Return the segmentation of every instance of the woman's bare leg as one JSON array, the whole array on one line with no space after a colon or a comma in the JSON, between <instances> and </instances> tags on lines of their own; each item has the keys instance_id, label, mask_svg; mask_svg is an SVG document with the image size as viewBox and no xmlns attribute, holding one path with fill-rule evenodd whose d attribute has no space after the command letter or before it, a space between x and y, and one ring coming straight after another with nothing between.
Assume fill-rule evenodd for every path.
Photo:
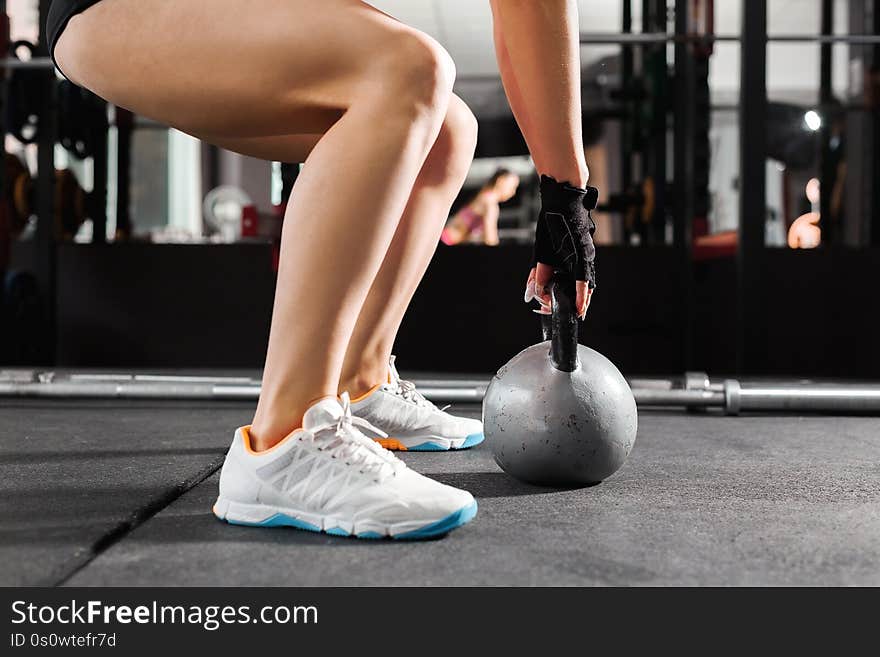
<instances>
[{"instance_id":1,"label":"woman's bare leg","mask_svg":"<svg viewBox=\"0 0 880 657\"><path fill-rule=\"evenodd\" d=\"M366 392L373 386L387 380L389 359L403 317L439 243L439 239L453 203L464 182L474 154L477 130L476 120L463 101L453 97L443 128L419 176L400 223L359 317L347 350L340 383L340 390L349 390L353 396Z\"/></svg>"},{"instance_id":2,"label":"woman's bare leg","mask_svg":"<svg viewBox=\"0 0 880 657\"><path fill-rule=\"evenodd\" d=\"M291 134L267 137L245 138L232 138L210 135L191 135L203 141L229 151L250 157L274 162L293 163L301 163L305 161L311 152L323 136L323 134Z\"/></svg>"},{"instance_id":3,"label":"woman's bare leg","mask_svg":"<svg viewBox=\"0 0 880 657\"><path fill-rule=\"evenodd\" d=\"M453 96L438 137L424 163L395 234L361 311L347 349L338 391L347 391L356 397L387 378L389 360L396 336L406 310L436 248L451 206L465 178L472 159L476 140L476 120L463 101ZM228 139L205 137L207 141L245 155L271 160L297 162L306 158L322 135L288 135L275 138Z\"/></svg>"},{"instance_id":4,"label":"woman's bare leg","mask_svg":"<svg viewBox=\"0 0 880 657\"><path fill-rule=\"evenodd\" d=\"M213 0L208 3L184 3L171 0L138 3L133 0L105 0L73 19L56 47L56 58L68 76L111 102L195 134L210 134L241 138L296 133L325 133L310 153L287 211L282 238L280 268L262 391L251 434L257 449L268 449L300 424L304 410L318 398L335 395L347 346L360 311L385 256L416 179L439 132L448 107L454 71L447 54L433 41L355 0L326 0L318 12L308 0L251 0L243 12L240 0ZM376 125L382 125L382 139L374 139Z\"/></svg>"}]
</instances>

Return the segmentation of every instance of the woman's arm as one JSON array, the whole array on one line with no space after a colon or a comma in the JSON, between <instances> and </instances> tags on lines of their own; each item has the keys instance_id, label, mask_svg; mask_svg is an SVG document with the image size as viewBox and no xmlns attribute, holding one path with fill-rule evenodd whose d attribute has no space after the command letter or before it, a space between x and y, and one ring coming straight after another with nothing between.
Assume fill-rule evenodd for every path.
<instances>
[{"instance_id":1,"label":"woman's arm","mask_svg":"<svg viewBox=\"0 0 880 657\"><path fill-rule=\"evenodd\" d=\"M500 212L499 206L494 203L489 203L482 215L483 219L483 241L485 245L496 246L499 244L498 231L498 223Z\"/></svg>"},{"instance_id":2,"label":"woman's arm","mask_svg":"<svg viewBox=\"0 0 880 657\"><path fill-rule=\"evenodd\" d=\"M459 213L456 213L448 222L445 227L443 232L445 237L444 241L448 246L459 244L467 238L467 232L464 226Z\"/></svg>"},{"instance_id":3,"label":"woman's arm","mask_svg":"<svg viewBox=\"0 0 880 657\"><path fill-rule=\"evenodd\" d=\"M581 122L580 55L578 11L575 0L491 0L494 19L494 34L497 56L502 79L511 107L523 133L539 173L569 182L576 187L584 187L588 180L588 169L585 161Z\"/></svg>"},{"instance_id":4,"label":"woman's arm","mask_svg":"<svg viewBox=\"0 0 880 657\"><path fill-rule=\"evenodd\" d=\"M585 160L581 123L579 23L577 5L574 0L490 0L494 19L494 34L497 56L503 84L514 115L522 131L539 174L550 176L560 182L566 181L575 187L582 188L587 184L589 173ZM527 300L533 288L544 304L551 302L545 287L552 279L553 267L539 262L531 272L527 284ZM585 281L578 280L576 307L581 317L587 310L590 292Z\"/></svg>"}]
</instances>

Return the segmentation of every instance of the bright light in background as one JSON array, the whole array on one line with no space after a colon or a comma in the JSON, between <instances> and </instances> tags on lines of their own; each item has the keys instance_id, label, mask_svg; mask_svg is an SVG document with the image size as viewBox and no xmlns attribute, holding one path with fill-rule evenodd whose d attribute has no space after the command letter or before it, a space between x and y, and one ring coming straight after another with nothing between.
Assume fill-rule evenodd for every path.
<instances>
[{"instance_id":1,"label":"bright light in background","mask_svg":"<svg viewBox=\"0 0 880 657\"><path fill-rule=\"evenodd\" d=\"M822 118L815 110L810 110L805 113L804 117L804 121L807 127L812 131L818 131L822 126Z\"/></svg>"}]
</instances>

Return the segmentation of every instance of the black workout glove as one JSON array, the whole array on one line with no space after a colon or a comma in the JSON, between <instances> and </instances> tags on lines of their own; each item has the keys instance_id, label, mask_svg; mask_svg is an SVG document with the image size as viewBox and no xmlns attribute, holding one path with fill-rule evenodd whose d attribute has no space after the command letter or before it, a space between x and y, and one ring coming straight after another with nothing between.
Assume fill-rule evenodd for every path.
<instances>
[{"instance_id":1,"label":"black workout glove","mask_svg":"<svg viewBox=\"0 0 880 657\"><path fill-rule=\"evenodd\" d=\"M592 237L596 227L589 212L598 204L598 190L592 187L578 188L566 182L559 182L549 176L541 175L540 190L542 206L537 223L533 262L533 268L539 262L567 272L576 280L586 280L590 289L596 288L595 251Z\"/></svg>"}]
</instances>

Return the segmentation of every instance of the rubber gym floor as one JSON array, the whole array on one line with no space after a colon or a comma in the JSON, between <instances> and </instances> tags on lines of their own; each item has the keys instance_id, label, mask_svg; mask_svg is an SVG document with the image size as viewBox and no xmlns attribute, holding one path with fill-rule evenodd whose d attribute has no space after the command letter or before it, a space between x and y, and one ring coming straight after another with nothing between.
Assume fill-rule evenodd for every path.
<instances>
[{"instance_id":1,"label":"rubber gym floor","mask_svg":"<svg viewBox=\"0 0 880 657\"><path fill-rule=\"evenodd\" d=\"M880 421L866 417L740 416L660 411L641 411L638 441L625 467L601 485L579 490L553 490L521 484L500 471L486 445L464 452L403 454L410 467L473 493L481 507L474 522L442 539L420 542L372 541L333 537L290 529L259 529L228 526L212 516L219 469L234 428L249 421L254 404L239 402L58 401L0 399L0 585L277 585L281 586L642 585L880 585ZM479 406L457 406L453 411L477 417Z\"/></svg>"}]
</instances>

